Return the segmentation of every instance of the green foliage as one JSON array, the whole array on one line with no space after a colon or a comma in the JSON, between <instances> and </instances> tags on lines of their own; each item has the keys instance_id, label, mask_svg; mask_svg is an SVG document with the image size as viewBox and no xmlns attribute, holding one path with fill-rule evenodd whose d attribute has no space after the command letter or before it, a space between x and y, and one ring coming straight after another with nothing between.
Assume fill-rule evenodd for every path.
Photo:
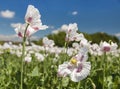
<instances>
[{"instance_id":1,"label":"green foliage","mask_svg":"<svg viewBox=\"0 0 120 89\"><path fill-rule=\"evenodd\" d=\"M48 35L48 38L54 40L55 44L58 46L63 47L65 43L65 36L66 36L65 32L60 32L57 34Z\"/></svg>"},{"instance_id":2,"label":"green foliage","mask_svg":"<svg viewBox=\"0 0 120 89\"><path fill-rule=\"evenodd\" d=\"M73 82L68 78L70 77L64 77L62 78L57 76L57 73L58 65L70 59L66 54L60 54L60 56L57 60L59 61L54 62L53 60L55 56L54 54L48 54L47 58L46 56L43 62L39 62L34 56L33 54L32 58L32 62L28 63L25 62L24 65L24 89L95 89L96 86L96 89L102 89L102 85L105 83L105 89L119 89L120 85L120 77L119 79L120 74L120 70L119 66L120 62L120 57L116 57L111 55L105 55L105 58L104 55L100 56L94 56L90 55L88 60L91 62L91 72L89 76L85 79L77 83ZM21 58L20 58L15 55L11 54L7 51L4 52L4 53L0 55L0 89L19 89L20 85L20 72L21 74L20 67L20 62ZM106 74L105 78L109 82L103 82L103 65L107 65L105 68L105 72ZM104 63L102 62L104 59Z\"/></svg>"},{"instance_id":3,"label":"green foliage","mask_svg":"<svg viewBox=\"0 0 120 89\"><path fill-rule=\"evenodd\" d=\"M1 46L3 43L4 45L4 41L0 41Z\"/></svg>"},{"instance_id":4,"label":"green foliage","mask_svg":"<svg viewBox=\"0 0 120 89\"><path fill-rule=\"evenodd\" d=\"M119 45L119 39L117 37L110 35L109 35L106 33L96 32L98 33L90 34L86 34L85 36L87 40L88 38L88 40L93 42L91 43L98 43L99 45L100 41L105 41L110 42L108 41L117 42Z\"/></svg>"},{"instance_id":5,"label":"green foliage","mask_svg":"<svg viewBox=\"0 0 120 89\"><path fill-rule=\"evenodd\" d=\"M37 65L29 75L28 73L28 76L32 76L32 77L36 76L40 76L39 75L38 71L39 72L38 70L38 66Z\"/></svg>"},{"instance_id":6,"label":"green foliage","mask_svg":"<svg viewBox=\"0 0 120 89\"><path fill-rule=\"evenodd\" d=\"M99 32L91 34L90 34L83 32L82 32L87 40L92 41L90 42L99 44L101 40L102 41L105 41L110 42L108 41L116 42L119 46L120 44L120 40L115 36L110 35L106 33ZM65 43L65 36L66 36L65 32L61 32L63 31L59 32L58 34L51 34L47 35L48 38L54 40L55 44L60 47L63 47ZM37 41L31 41L38 45L43 45L42 42L42 38ZM3 44L4 42L5 41L0 41L0 44ZM14 42L14 44L19 44L19 42ZM72 42L71 43L70 41L69 46L71 46ZM79 30L78 32L80 33Z\"/></svg>"},{"instance_id":7,"label":"green foliage","mask_svg":"<svg viewBox=\"0 0 120 89\"><path fill-rule=\"evenodd\" d=\"M110 35L109 35L106 33L96 32L98 33L96 33L91 34L83 33L86 39L92 42L92 43L96 43L99 44L101 40L102 41L105 41L110 42L108 41L116 42L119 46L120 42L119 39L117 37ZM54 40L55 44L60 47L63 47L65 43L65 34L66 36L65 32L60 32L57 34L49 34L47 37L50 39ZM38 40L40 41L33 41L38 45L42 45L42 39ZM70 41L69 46L71 46L72 42L71 43Z\"/></svg>"}]
</instances>

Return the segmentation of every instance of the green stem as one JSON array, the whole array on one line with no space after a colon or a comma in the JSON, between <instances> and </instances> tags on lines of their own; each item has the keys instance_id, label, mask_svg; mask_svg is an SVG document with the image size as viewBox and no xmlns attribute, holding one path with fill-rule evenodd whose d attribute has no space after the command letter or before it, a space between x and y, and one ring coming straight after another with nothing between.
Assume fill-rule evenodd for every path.
<instances>
[{"instance_id":1,"label":"green stem","mask_svg":"<svg viewBox=\"0 0 120 89\"><path fill-rule=\"evenodd\" d=\"M85 83L84 89L87 89L87 83L88 79Z\"/></svg>"},{"instance_id":2,"label":"green stem","mask_svg":"<svg viewBox=\"0 0 120 89\"><path fill-rule=\"evenodd\" d=\"M26 39L26 35L27 29L29 25L28 23L25 29L23 40L22 47L22 51L21 64L21 89L23 89L23 71L24 73L23 66L23 62L25 55L25 48L26 44L25 46Z\"/></svg>"},{"instance_id":3,"label":"green stem","mask_svg":"<svg viewBox=\"0 0 120 89\"><path fill-rule=\"evenodd\" d=\"M69 42L67 41L65 41L64 47L65 51L65 55L67 55L68 47ZM66 61L67 60L67 56L64 57L66 58L62 61Z\"/></svg>"},{"instance_id":4,"label":"green stem","mask_svg":"<svg viewBox=\"0 0 120 89\"><path fill-rule=\"evenodd\" d=\"M104 89L104 85L105 77L105 65L103 65L103 80L102 89Z\"/></svg>"},{"instance_id":5,"label":"green stem","mask_svg":"<svg viewBox=\"0 0 120 89\"><path fill-rule=\"evenodd\" d=\"M105 75L106 71L105 66L106 68L105 64L106 58L106 53L104 53L103 64L103 80L102 89L104 89L105 85L104 87L105 83L105 80L106 76Z\"/></svg>"},{"instance_id":6,"label":"green stem","mask_svg":"<svg viewBox=\"0 0 120 89\"><path fill-rule=\"evenodd\" d=\"M96 85L94 83L91 78L86 78L91 82L93 89L96 89Z\"/></svg>"},{"instance_id":7,"label":"green stem","mask_svg":"<svg viewBox=\"0 0 120 89\"><path fill-rule=\"evenodd\" d=\"M58 89L62 89L62 78L59 78L59 85Z\"/></svg>"},{"instance_id":8,"label":"green stem","mask_svg":"<svg viewBox=\"0 0 120 89\"><path fill-rule=\"evenodd\" d=\"M77 89L80 89L80 86L81 82L79 82L77 86Z\"/></svg>"},{"instance_id":9,"label":"green stem","mask_svg":"<svg viewBox=\"0 0 120 89\"><path fill-rule=\"evenodd\" d=\"M67 49L66 51L67 46L67 42L66 41L64 45L65 53L67 53Z\"/></svg>"},{"instance_id":10,"label":"green stem","mask_svg":"<svg viewBox=\"0 0 120 89\"><path fill-rule=\"evenodd\" d=\"M106 83L108 88L108 59L106 57L106 68L105 66L106 70L105 68L106 78Z\"/></svg>"}]
</instances>

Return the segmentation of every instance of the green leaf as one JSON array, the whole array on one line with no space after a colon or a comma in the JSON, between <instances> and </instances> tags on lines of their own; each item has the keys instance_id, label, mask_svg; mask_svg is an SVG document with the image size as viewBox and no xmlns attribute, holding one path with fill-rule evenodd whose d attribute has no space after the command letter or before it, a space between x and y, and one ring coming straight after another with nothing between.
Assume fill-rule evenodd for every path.
<instances>
[{"instance_id":1,"label":"green leaf","mask_svg":"<svg viewBox=\"0 0 120 89\"><path fill-rule=\"evenodd\" d=\"M109 89L112 89L113 82L112 81L112 76L108 76L107 78L108 86Z\"/></svg>"},{"instance_id":2,"label":"green leaf","mask_svg":"<svg viewBox=\"0 0 120 89\"><path fill-rule=\"evenodd\" d=\"M64 77L63 79L62 77L62 85L63 87L67 87L69 83L69 78L68 77Z\"/></svg>"},{"instance_id":3,"label":"green leaf","mask_svg":"<svg viewBox=\"0 0 120 89\"><path fill-rule=\"evenodd\" d=\"M30 76L34 76L32 77L39 76L38 66L36 66L30 74L27 75Z\"/></svg>"}]
</instances>

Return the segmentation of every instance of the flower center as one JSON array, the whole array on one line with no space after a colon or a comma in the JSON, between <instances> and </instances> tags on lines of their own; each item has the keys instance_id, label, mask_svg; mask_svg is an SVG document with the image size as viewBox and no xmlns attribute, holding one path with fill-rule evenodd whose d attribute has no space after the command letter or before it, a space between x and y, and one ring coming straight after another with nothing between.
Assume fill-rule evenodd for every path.
<instances>
[{"instance_id":1,"label":"flower center","mask_svg":"<svg viewBox=\"0 0 120 89\"><path fill-rule=\"evenodd\" d=\"M18 35L19 37L23 37L21 32L19 32Z\"/></svg>"},{"instance_id":2,"label":"flower center","mask_svg":"<svg viewBox=\"0 0 120 89\"><path fill-rule=\"evenodd\" d=\"M110 51L110 47L109 46L105 46L103 50L106 52L109 52Z\"/></svg>"},{"instance_id":3,"label":"flower center","mask_svg":"<svg viewBox=\"0 0 120 89\"><path fill-rule=\"evenodd\" d=\"M30 17L27 19L28 23L31 23L32 21L32 17Z\"/></svg>"},{"instance_id":4,"label":"flower center","mask_svg":"<svg viewBox=\"0 0 120 89\"><path fill-rule=\"evenodd\" d=\"M72 58L70 61L70 63L76 65L77 61L75 58Z\"/></svg>"}]
</instances>

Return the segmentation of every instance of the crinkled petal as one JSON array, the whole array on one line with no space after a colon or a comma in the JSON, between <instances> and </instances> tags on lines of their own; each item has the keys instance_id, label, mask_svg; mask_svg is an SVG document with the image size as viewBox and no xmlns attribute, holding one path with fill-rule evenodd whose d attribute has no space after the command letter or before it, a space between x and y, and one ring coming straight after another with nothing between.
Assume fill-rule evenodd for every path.
<instances>
[{"instance_id":1,"label":"crinkled petal","mask_svg":"<svg viewBox=\"0 0 120 89\"><path fill-rule=\"evenodd\" d=\"M41 30L48 28L48 26L44 25L42 25L42 22L40 18L41 18L40 11L39 13L38 9L31 5L29 5L27 9L27 11L25 17L25 22L30 24L30 25L33 29L38 30L40 29Z\"/></svg>"},{"instance_id":2,"label":"crinkled petal","mask_svg":"<svg viewBox=\"0 0 120 89\"><path fill-rule=\"evenodd\" d=\"M64 63L60 65L59 64L58 72L58 76L63 77L65 77L71 73L71 72L68 68L68 64L69 66L68 62L66 62Z\"/></svg>"},{"instance_id":3,"label":"crinkled petal","mask_svg":"<svg viewBox=\"0 0 120 89\"><path fill-rule=\"evenodd\" d=\"M27 9L27 11L25 17L26 22L30 23L34 23L32 22L39 20L41 16L37 8L36 9L33 5L29 5ZM31 19L30 20L30 18L31 18Z\"/></svg>"},{"instance_id":4,"label":"crinkled petal","mask_svg":"<svg viewBox=\"0 0 120 89\"><path fill-rule=\"evenodd\" d=\"M89 75L91 67L91 66L90 62L84 62L82 66L82 70L79 72L77 72L77 68L74 69L70 75L71 80L75 82L79 82L81 80L85 78Z\"/></svg>"}]
</instances>

